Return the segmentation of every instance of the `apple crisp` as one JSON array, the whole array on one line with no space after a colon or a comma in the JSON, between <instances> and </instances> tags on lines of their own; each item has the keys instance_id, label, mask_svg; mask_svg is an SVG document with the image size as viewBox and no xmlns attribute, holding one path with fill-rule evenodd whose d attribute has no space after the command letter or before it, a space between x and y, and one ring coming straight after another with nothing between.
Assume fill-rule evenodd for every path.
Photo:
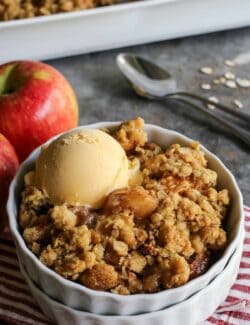
<instances>
[{"instance_id":1,"label":"apple crisp","mask_svg":"<svg viewBox=\"0 0 250 325\"><path fill-rule=\"evenodd\" d=\"M24 180L26 184L22 194L19 216L19 220L24 239L31 250L44 264L67 279L77 282L92 289L109 291L118 294L154 293L165 289L177 287L204 273L220 255L228 242L224 225L229 199L228 189L217 189L217 173L209 168L206 157L199 144L194 141L189 147L176 144L164 148L155 143L148 141L146 132L143 130L144 122L140 117L123 123L114 131L106 130L123 146L131 165L137 166L128 188L119 189L110 193L101 209L91 210L85 206L53 205L46 194L32 184L32 178L29 173Z\"/></svg>"}]
</instances>

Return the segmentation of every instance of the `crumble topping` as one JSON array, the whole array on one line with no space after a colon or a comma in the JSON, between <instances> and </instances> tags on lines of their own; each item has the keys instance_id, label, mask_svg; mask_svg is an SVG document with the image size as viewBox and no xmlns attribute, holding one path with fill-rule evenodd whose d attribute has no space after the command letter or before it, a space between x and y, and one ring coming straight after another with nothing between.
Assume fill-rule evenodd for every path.
<instances>
[{"instance_id":1,"label":"crumble topping","mask_svg":"<svg viewBox=\"0 0 250 325\"><path fill-rule=\"evenodd\" d=\"M227 239L224 223L229 202L228 189L217 189L217 173L210 169L204 153L196 141L188 147L176 143L164 149L157 144L148 142L147 135L143 129L144 121L140 118L122 123L116 131L111 133L126 151L128 160L137 164L137 181L127 188L116 190L109 194L100 210L91 210L84 206L52 205L48 197L39 189L33 185L29 178L23 191L19 214L19 220L24 239L29 247L43 263L64 277L96 290L104 290L119 294L151 293L170 288L177 287L198 276L206 271L226 246Z\"/></svg>"}]
</instances>

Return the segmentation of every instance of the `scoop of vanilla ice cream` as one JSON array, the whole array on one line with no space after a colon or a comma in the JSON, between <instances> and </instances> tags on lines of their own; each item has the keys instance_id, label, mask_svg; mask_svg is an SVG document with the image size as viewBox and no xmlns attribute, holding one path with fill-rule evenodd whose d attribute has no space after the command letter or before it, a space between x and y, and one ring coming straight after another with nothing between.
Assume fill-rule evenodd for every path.
<instances>
[{"instance_id":1,"label":"scoop of vanilla ice cream","mask_svg":"<svg viewBox=\"0 0 250 325\"><path fill-rule=\"evenodd\" d=\"M39 156L36 162L35 177L35 185L47 193L53 204L61 204L66 203L72 205L85 205L94 208L100 208L108 194L113 190L127 186L129 174L128 161L125 152L119 143L112 137L103 131L92 129L84 129L80 130L76 130L61 136L52 142L47 146L43 147Z\"/></svg>"}]
</instances>

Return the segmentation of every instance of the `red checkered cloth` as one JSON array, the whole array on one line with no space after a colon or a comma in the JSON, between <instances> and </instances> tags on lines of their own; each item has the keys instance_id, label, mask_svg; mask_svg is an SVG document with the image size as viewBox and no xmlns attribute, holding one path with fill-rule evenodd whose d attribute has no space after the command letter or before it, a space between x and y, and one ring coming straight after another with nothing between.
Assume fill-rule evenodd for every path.
<instances>
[{"instance_id":1,"label":"red checkered cloth","mask_svg":"<svg viewBox=\"0 0 250 325\"><path fill-rule=\"evenodd\" d=\"M32 297L28 287L20 273L14 245L11 239L0 238L0 320L3 320L10 324L20 325L47 324L53 324L43 313ZM236 282L232 287L226 300L222 305L218 307L214 314L210 318L204 322L204 325L209 325L213 324L222 325L242 325L250 324L250 207L244 207L246 236L244 243L244 248L241 260L240 267Z\"/></svg>"}]
</instances>

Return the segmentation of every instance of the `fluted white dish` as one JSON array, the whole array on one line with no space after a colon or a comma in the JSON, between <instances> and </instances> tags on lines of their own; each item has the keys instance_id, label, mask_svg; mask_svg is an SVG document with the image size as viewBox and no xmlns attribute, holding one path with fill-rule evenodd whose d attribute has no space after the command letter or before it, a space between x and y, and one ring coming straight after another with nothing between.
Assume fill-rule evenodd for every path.
<instances>
[{"instance_id":1,"label":"fluted white dish","mask_svg":"<svg viewBox=\"0 0 250 325\"><path fill-rule=\"evenodd\" d=\"M242 197L234 176L216 156L203 147L210 167L218 173L218 184L220 188L228 188L230 193L231 200L231 204L226 226L228 234L228 244L220 259L211 266L207 272L200 276L179 287L162 291L158 293L148 294L138 294L126 296L111 293L92 290L77 283L66 279L44 265L40 261L28 248L20 232L18 221L18 209L20 201L20 195L23 188L23 177L26 172L34 168L34 163L40 151L40 146L24 161L19 170L10 187L9 197L7 207L11 232L15 241L16 246L19 257L25 267L30 278L45 292L51 297L63 303L68 306L81 310L99 314L131 315L141 313L146 313L159 310L175 304L184 300L208 285L212 279L222 271L235 250L240 238L240 230L243 225L243 204ZM179 143L185 145L189 144L192 140L179 133L156 126L147 124L144 128L148 134L148 139L166 147L173 143ZM80 127L77 129L86 128L101 128L106 127L113 128L117 126L120 122L104 122ZM47 142L51 142L55 137Z\"/></svg>"},{"instance_id":2,"label":"fluted white dish","mask_svg":"<svg viewBox=\"0 0 250 325\"><path fill-rule=\"evenodd\" d=\"M228 294L230 289L236 278L241 258L244 235L243 230L239 242L239 246L229 260L224 270L203 289L188 299L175 305L163 309L158 311L136 315L126 316L98 315L73 309L54 300L49 297L36 286L29 277L23 265L20 263L21 271L34 297L46 315L52 320L61 325L136 325L140 324L147 325L159 324L164 325L190 325L199 324L208 318L225 299Z\"/></svg>"}]
</instances>

